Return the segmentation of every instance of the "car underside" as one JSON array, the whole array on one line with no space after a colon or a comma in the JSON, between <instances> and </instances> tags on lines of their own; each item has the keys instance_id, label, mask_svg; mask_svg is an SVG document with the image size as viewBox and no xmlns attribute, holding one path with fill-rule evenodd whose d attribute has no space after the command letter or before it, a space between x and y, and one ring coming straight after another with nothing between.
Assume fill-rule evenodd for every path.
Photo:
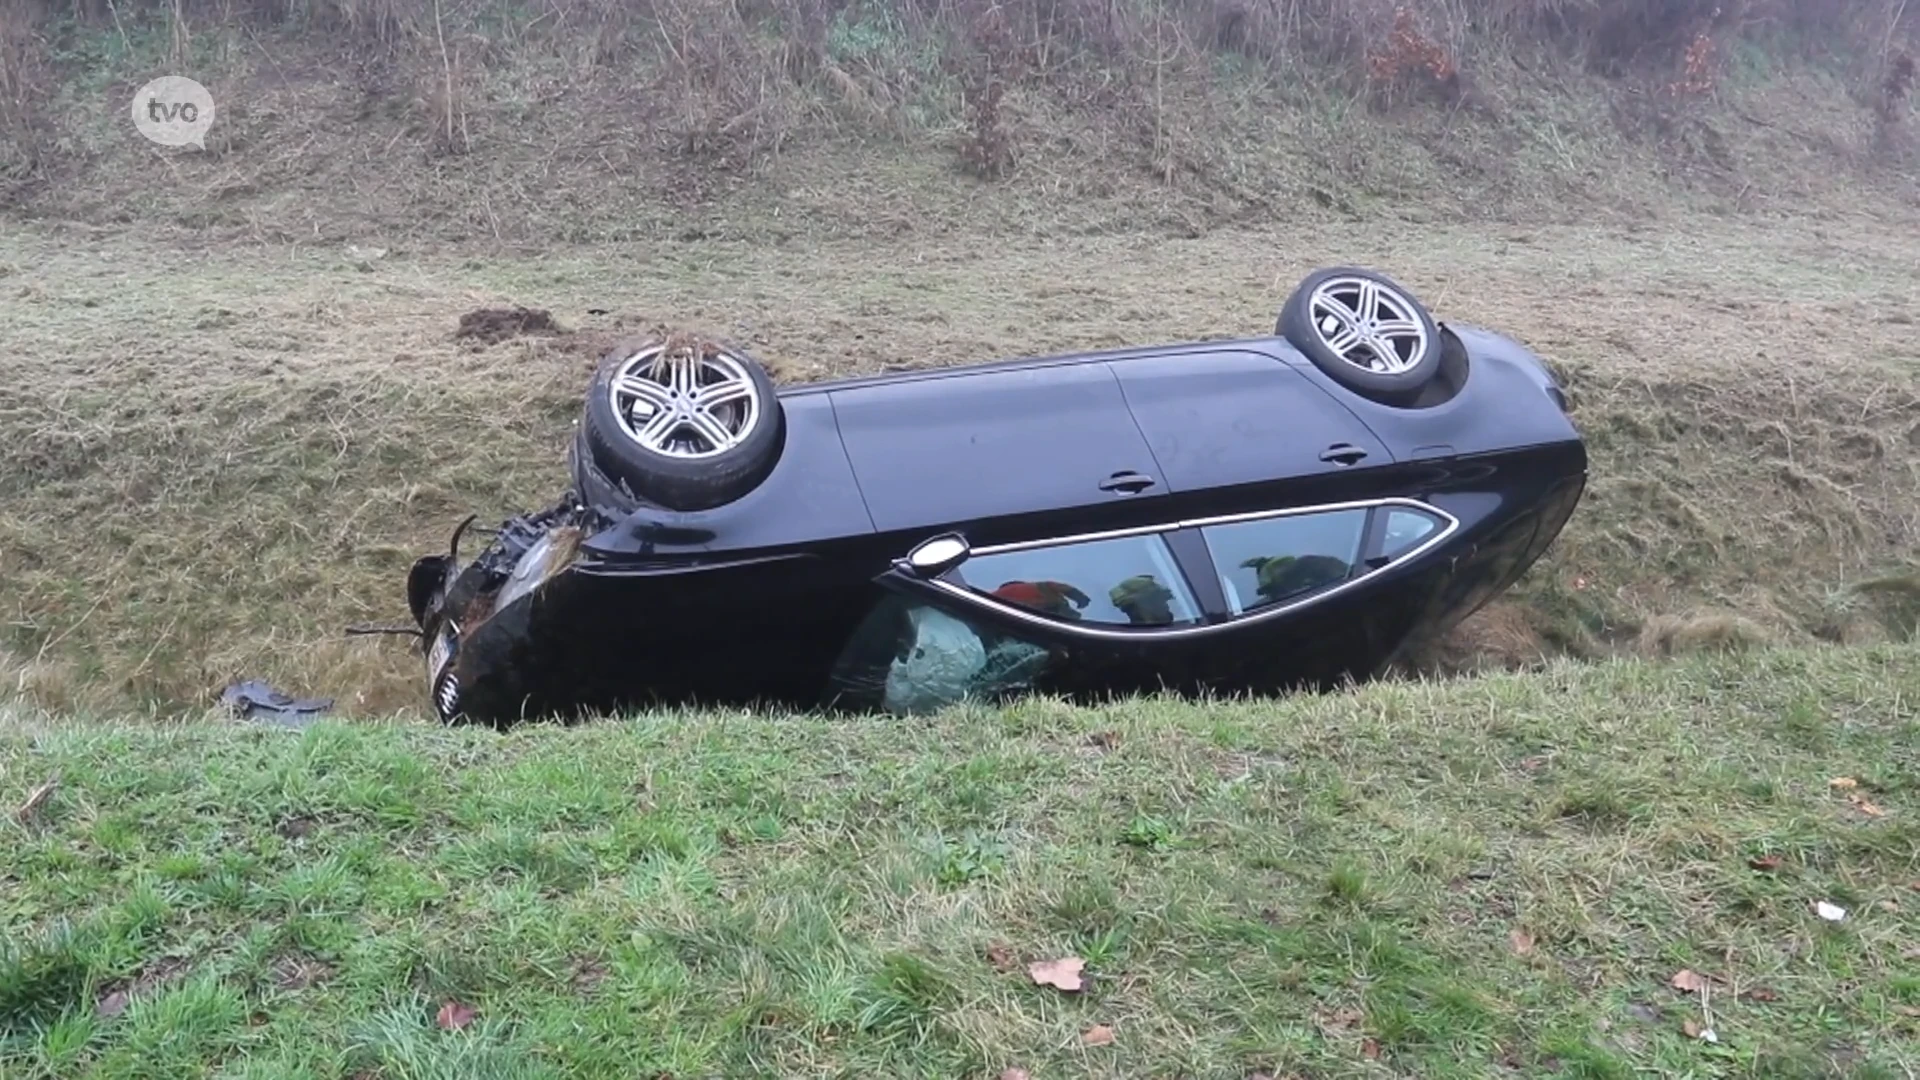
<instances>
[{"instance_id":1,"label":"car underside","mask_svg":"<svg viewBox=\"0 0 1920 1080\"><path fill-rule=\"evenodd\" d=\"M1372 271L1337 266L1310 274L1283 306L1272 336L1013 360L778 388L745 352L690 335L664 334L611 349L588 389L561 496L542 510L508 519L469 563L461 560L462 525L446 553L420 558L408 578L408 603L422 634L432 706L444 721L495 725L677 703L914 712L1035 692L1085 700L1143 692L1263 693L1363 679L1440 634L1513 584L1557 537L1585 489L1587 454L1551 372L1522 345L1487 330L1440 324L1400 285Z\"/></svg>"}]
</instances>

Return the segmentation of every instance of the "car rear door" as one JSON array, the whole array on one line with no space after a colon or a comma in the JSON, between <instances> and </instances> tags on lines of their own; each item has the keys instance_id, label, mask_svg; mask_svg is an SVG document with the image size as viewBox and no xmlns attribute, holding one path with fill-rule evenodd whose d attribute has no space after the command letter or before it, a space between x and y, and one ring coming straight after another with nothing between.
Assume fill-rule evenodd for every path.
<instances>
[{"instance_id":1,"label":"car rear door","mask_svg":"<svg viewBox=\"0 0 1920 1080\"><path fill-rule=\"evenodd\" d=\"M1110 363L1168 490L1182 515L1246 510L1343 497L1364 497L1384 489L1394 458L1382 440L1344 404L1275 357L1238 347L1222 346L1117 360Z\"/></svg>"},{"instance_id":2,"label":"car rear door","mask_svg":"<svg viewBox=\"0 0 1920 1080\"><path fill-rule=\"evenodd\" d=\"M1109 528L1149 522L1166 493L1152 453L1134 420L1115 374L1103 363L1073 362L882 381L830 392L848 458L877 532L884 534L970 524L983 541L1025 530L1054 533L1064 528Z\"/></svg>"}]
</instances>

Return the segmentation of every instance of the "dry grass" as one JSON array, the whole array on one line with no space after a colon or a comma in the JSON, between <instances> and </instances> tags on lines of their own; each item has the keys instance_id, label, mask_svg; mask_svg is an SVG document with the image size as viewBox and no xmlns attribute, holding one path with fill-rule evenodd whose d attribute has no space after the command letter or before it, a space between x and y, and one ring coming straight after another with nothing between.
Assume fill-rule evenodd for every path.
<instances>
[{"instance_id":1,"label":"dry grass","mask_svg":"<svg viewBox=\"0 0 1920 1080\"><path fill-rule=\"evenodd\" d=\"M310 23L285 23L289 4L126 2L68 18L14 19L0 41L0 85L16 102L0 141L0 205L73 221L122 221L284 241L397 235L526 244L668 235L885 234L976 215L977 175L994 178L997 224L1022 231L1093 231L1146 222L1178 232L1313 213L1372 219L1414 204L1428 216L1505 217L1659 211L1675 204L1741 210L1914 197L1911 95L1888 90L1917 18L1882 0L1726 4L1716 20L1704 2L1573 4L1539 0L1330 3L1325 0L1197 0L1149 6L1073 0L858 3L794 0L722 5L709 0L557 0L513 9L404 0L313 5ZM166 70L203 80L221 106L205 153L161 153L129 132L124 104L140 84ZM845 177L878 168L869 190L855 199Z\"/></svg>"},{"instance_id":2,"label":"dry grass","mask_svg":"<svg viewBox=\"0 0 1920 1080\"><path fill-rule=\"evenodd\" d=\"M1445 317L1507 330L1541 351L1567 378L1596 462L1591 494L1561 543L1521 587L1531 625L1556 652L1630 647L1647 619L1705 606L1734 611L1785 638L1832 631L1833 597L1920 549L1920 369L1911 334L1920 306L1911 269L1911 216L1748 223L1700 219L1677 229L1414 227L1221 232L1178 243L1142 234L986 245L966 236L905 246L853 241L797 248L707 241L562 250L545 256L465 259L455 250L399 250L371 264L335 249L224 246L205 250L15 228L0 357L0 584L11 681L53 706L202 705L231 678L260 675L366 713L419 704L418 660L391 639L343 639L343 626L402 617L404 568L470 511L495 521L554 495L566 481L561 454L592 357L611 336L664 321L705 326L742 342L796 379L1077 348L1262 332L1290 284L1316 263L1380 265L1416 289ZM454 336L466 310L523 305L551 310L562 332L484 344Z\"/></svg>"}]
</instances>

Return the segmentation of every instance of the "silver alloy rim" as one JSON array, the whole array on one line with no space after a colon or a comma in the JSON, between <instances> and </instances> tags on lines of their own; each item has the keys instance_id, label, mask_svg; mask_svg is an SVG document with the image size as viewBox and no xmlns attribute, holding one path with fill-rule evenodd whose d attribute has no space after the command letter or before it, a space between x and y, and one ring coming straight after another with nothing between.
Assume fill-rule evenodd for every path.
<instances>
[{"instance_id":1,"label":"silver alloy rim","mask_svg":"<svg viewBox=\"0 0 1920 1080\"><path fill-rule=\"evenodd\" d=\"M742 444L761 422L761 401L743 362L720 350L676 350L670 354L656 344L631 355L615 370L609 390L610 402L623 433L648 450L678 459L701 459L719 455Z\"/></svg>"},{"instance_id":2,"label":"silver alloy rim","mask_svg":"<svg viewBox=\"0 0 1920 1080\"><path fill-rule=\"evenodd\" d=\"M1329 350L1344 361L1363 370L1385 374L1400 374L1413 368L1425 355L1429 345L1427 332L1410 299L1385 284L1363 277L1341 276L1322 283L1310 295L1308 309L1316 334Z\"/></svg>"}]
</instances>

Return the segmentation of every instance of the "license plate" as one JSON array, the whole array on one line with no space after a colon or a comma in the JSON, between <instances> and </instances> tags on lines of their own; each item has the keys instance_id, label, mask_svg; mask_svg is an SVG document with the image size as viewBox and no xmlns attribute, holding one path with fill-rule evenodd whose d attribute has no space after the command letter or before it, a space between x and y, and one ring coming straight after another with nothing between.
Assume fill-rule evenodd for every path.
<instances>
[{"instance_id":1,"label":"license plate","mask_svg":"<svg viewBox=\"0 0 1920 1080\"><path fill-rule=\"evenodd\" d=\"M430 683L437 682L443 670L451 661L455 647L455 632L450 626L443 628L431 647L428 654L427 663Z\"/></svg>"}]
</instances>

